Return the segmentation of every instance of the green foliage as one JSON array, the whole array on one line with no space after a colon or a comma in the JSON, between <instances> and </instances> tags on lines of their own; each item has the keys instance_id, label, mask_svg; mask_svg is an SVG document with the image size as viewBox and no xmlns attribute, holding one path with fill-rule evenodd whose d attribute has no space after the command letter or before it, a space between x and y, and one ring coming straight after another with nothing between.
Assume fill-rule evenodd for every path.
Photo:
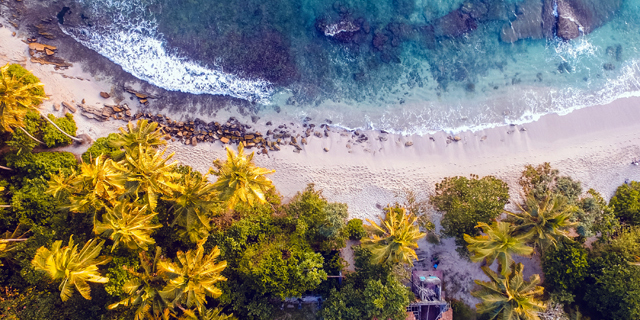
<instances>
[{"instance_id":1,"label":"green foliage","mask_svg":"<svg viewBox=\"0 0 640 320\"><path fill-rule=\"evenodd\" d=\"M11 135L11 139L6 143L10 148L19 155L23 153L30 153L39 143L34 140L21 130L15 130ZM38 112L28 111L23 119L23 129L27 131L31 135L37 138L42 136L41 126L43 125L41 117Z\"/></svg>"},{"instance_id":2,"label":"green foliage","mask_svg":"<svg viewBox=\"0 0 640 320\"><path fill-rule=\"evenodd\" d=\"M623 259L619 256L610 253L606 253L601 257L597 257L590 262L591 268L591 272L585 284L584 305L589 308L599 313L598 319L624 320L629 319L640 319L640 267L630 265Z\"/></svg>"},{"instance_id":3,"label":"green foliage","mask_svg":"<svg viewBox=\"0 0 640 320\"><path fill-rule=\"evenodd\" d=\"M74 141L62 133L56 128L54 126L47 122L43 129L43 133L42 140L49 148L69 145ZM61 129L70 135L75 137L76 133L77 127L72 114L66 112L65 117L57 118L51 114L46 116L51 120Z\"/></svg>"},{"instance_id":4,"label":"green foliage","mask_svg":"<svg viewBox=\"0 0 640 320\"><path fill-rule=\"evenodd\" d=\"M61 173L68 174L77 169L77 161L73 154L66 152L42 152L38 153L25 153L17 154L13 153L6 156L7 165L17 171L17 174L26 178L32 179L41 177L45 179L50 179L51 175Z\"/></svg>"},{"instance_id":5,"label":"green foliage","mask_svg":"<svg viewBox=\"0 0 640 320\"><path fill-rule=\"evenodd\" d=\"M556 183L554 187L554 192L562 195L568 199L568 202L572 204L578 201L579 198L582 193L582 187L580 181L574 181L571 177L565 176L561 176L556 179Z\"/></svg>"},{"instance_id":6,"label":"green foliage","mask_svg":"<svg viewBox=\"0 0 640 320\"><path fill-rule=\"evenodd\" d=\"M36 84L41 81L28 70L18 64L10 64L7 70L8 74L17 78L22 78L21 81L24 84ZM43 87L36 87L29 90L29 92L36 96L44 96L45 92ZM33 105L38 105L42 103L42 100L37 98L32 101Z\"/></svg>"},{"instance_id":7,"label":"green foliage","mask_svg":"<svg viewBox=\"0 0 640 320\"><path fill-rule=\"evenodd\" d=\"M457 246L465 246L464 234L475 236L479 235L479 231L474 227L480 222L488 223L502 213L504 207L508 202L509 197L507 184L503 181L492 176L487 176L480 179L473 174L470 179L462 176L446 178L436 185L436 192L431 198L431 202L437 210L445 212L441 222L443 229L443 235L455 237Z\"/></svg>"},{"instance_id":8,"label":"green foliage","mask_svg":"<svg viewBox=\"0 0 640 320\"><path fill-rule=\"evenodd\" d=\"M361 240L362 238L367 236L366 230L364 229L362 220L360 219L352 219L348 221L347 226L347 234L349 235L349 239L354 240Z\"/></svg>"},{"instance_id":9,"label":"green foliage","mask_svg":"<svg viewBox=\"0 0 640 320\"><path fill-rule=\"evenodd\" d=\"M609 206L601 195L593 189L587 191L588 196L582 198L578 203L579 210L577 211L575 215L579 223L577 230L580 236L587 237L600 233L600 241L607 241L611 239L613 235L620 229L620 223L618 219L615 215L614 210Z\"/></svg>"},{"instance_id":10,"label":"green foliage","mask_svg":"<svg viewBox=\"0 0 640 320\"><path fill-rule=\"evenodd\" d=\"M450 303L453 313L453 320L476 320L476 314L474 310L462 301L458 300L451 300Z\"/></svg>"},{"instance_id":11,"label":"green foliage","mask_svg":"<svg viewBox=\"0 0 640 320\"><path fill-rule=\"evenodd\" d=\"M134 254L128 254L124 256L113 256L111 261L106 266L107 272L105 276L110 280L104 285L105 291L111 296L122 299L126 296L124 289L124 284L132 279L134 277L126 269L136 270L139 265L139 258Z\"/></svg>"},{"instance_id":12,"label":"green foliage","mask_svg":"<svg viewBox=\"0 0 640 320\"><path fill-rule=\"evenodd\" d=\"M410 290L396 279L390 272L388 267L378 265L371 263L371 253L364 249L356 249L356 272L348 276L345 281L345 285L339 290L333 289L324 305L321 315L326 320L342 319L347 320L371 319L375 318L400 320L406 318L406 309L413 295Z\"/></svg>"},{"instance_id":13,"label":"green foliage","mask_svg":"<svg viewBox=\"0 0 640 320\"><path fill-rule=\"evenodd\" d=\"M613 208L615 215L622 223L630 225L640 225L640 182L633 181L628 184L624 184L618 187L615 194L610 201L609 205Z\"/></svg>"},{"instance_id":14,"label":"green foliage","mask_svg":"<svg viewBox=\"0 0 640 320\"><path fill-rule=\"evenodd\" d=\"M587 250L577 243L568 240L564 240L559 243L557 247L552 247L544 253L542 260L542 266L545 277L545 284L549 292L556 294L557 297L563 297L562 302L572 302L573 298L571 297L578 288L580 288L588 272L589 267Z\"/></svg>"},{"instance_id":15,"label":"green foliage","mask_svg":"<svg viewBox=\"0 0 640 320\"><path fill-rule=\"evenodd\" d=\"M310 183L304 191L296 194L286 208L286 210L290 217L297 219L296 232L307 240L315 249L323 251L340 249L345 246L347 236L346 223L348 215L348 209L346 204L338 203L330 203L322 196L322 192L314 189L314 185Z\"/></svg>"},{"instance_id":16,"label":"green foliage","mask_svg":"<svg viewBox=\"0 0 640 320\"><path fill-rule=\"evenodd\" d=\"M525 197L529 197L530 196L539 201L545 198L548 194L552 192L557 179L559 172L557 169L552 169L549 163L546 162L534 168L532 165L526 165L525 168L518 183L522 186Z\"/></svg>"},{"instance_id":17,"label":"green foliage","mask_svg":"<svg viewBox=\"0 0 640 320\"><path fill-rule=\"evenodd\" d=\"M108 158L113 159L117 159L122 158L124 154L119 147L113 146L113 141L119 140L119 135L115 133L111 133L106 137L102 137L97 139L86 152L82 154L82 159L84 163L92 163L94 159L101 155L104 155Z\"/></svg>"}]
</instances>

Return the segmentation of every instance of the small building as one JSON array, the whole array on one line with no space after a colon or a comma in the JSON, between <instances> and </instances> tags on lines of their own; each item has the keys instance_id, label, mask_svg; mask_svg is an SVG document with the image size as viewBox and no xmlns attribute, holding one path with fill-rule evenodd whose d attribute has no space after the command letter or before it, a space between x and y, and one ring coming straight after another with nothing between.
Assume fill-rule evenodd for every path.
<instances>
[{"instance_id":1,"label":"small building","mask_svg":"<svg viewBox=\"0 0 640 320\"><path fill-rule=\"evenodd\" d=\"M411 277L411 288L417 300L409 305L407 311L412 313L416 320L443 320L447 318L451 319L451 310L449 305L445 299L445 294L442 289L443 281L443 275L441 271L433 270L429 271L423 270L417 270L413 269Z\"/></svg>"}]
</instances>

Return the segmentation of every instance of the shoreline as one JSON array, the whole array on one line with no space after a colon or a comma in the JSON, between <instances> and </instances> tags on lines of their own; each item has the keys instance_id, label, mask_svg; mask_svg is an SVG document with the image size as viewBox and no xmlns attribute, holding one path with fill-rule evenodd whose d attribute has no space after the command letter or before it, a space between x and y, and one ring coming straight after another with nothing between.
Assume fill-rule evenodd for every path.
<instances>
[{"instance_id":1,"label":"shoreline","mask_svg":"<svg viewBox=\"0 0 640 320\"><path fill-rule=\"evenodd\" d=\"M277 169L272 179L284 197L290 197L313 181L331 201L347 202L352 217L372 217L378 214L376 204L383 205L399 200L393 195L407 188L427 194L432 192L436 183L444 177L469 174L494 175L509 183L511 196L518 199L517 180L525 165L549 162L562 173L583 182L584 189L594 188L608 198L625 179L640 180L640 168L630 165L631 161L640 158L640 142L634 142L632 138L640 138L640 97L629 97L616 100L610 104L578 109L566 115L550 114L543 116L537 121L522 125L508 125L477 131L466 131L458 134L460 141L448 140L448 134L442 131L431 135L411 135L387 134L371 130L361 130L370 139L358 144L351 132L333 127L326 138L310 138L297 155L292 146L284 146L281 151L257 156L255 161L261 166ZM53 103L87 100L87 105L98 105L115 102L100 97L99 91L113 92L115 87L108 77L96 77L84 71L81 63L63 71L55 71L52 66L35 64L28 61L27 45L21 41L20 34L13 38L8 26L0 29L0 63L13 62L24 64L41 79L51 99L45 102L43 110L60 116L62 112L53 111ZM192 166L205 173L215 158L224 157L225 151L220 142L211 143L200 143L195 147L176 142L169 145L169 150L176 153L175 159ZM115 131L126 123L119 121L98 122L75 114L79 134L86 133L94 139ZM236 115L230 110L223 110L216 115L202 116L205 121ZM264 118L256 124L244 121L253 125L253 130L264 132L277 126L266 126ZM184 113L158 110L167 116L179 120ZM288 128L299 133L304 130L301 123L295 123ZM146 110L137 107L132 105L133 112ZM336 180L345 182L336 185ZM605 168L609 175L602 173Z\"/></svg>"},{"instance_id":2,"label":"shoreline","mask_svg":"<svg viewBox=\"0 0 640 320\"><path fill-rule=\"evenodd\" d=\"M513 126L507 125L473 132L467 131L459 134L459 142L448 138L448 134L442 131L431 135L413 135L385 134L378 131L362 131L369 139L357 144L352 132L332 128L327 137L320 138L312 137L298 154L292 146L283 146L281 151L253 157L257 165L276 170L270 177L286 201L310 183L315 183L329 201L348 203L350 218L375 218L381 213L380 206L403 200L400 196L405 189L415 191L419 200L427 198L434 190L436 183L446 177L474 174L481 176L494 175L508 184L512 201L520 199L518 180L526 164L537 165L547 161L560 172L582 182L583 191L593 188L609 199L617 187L627 180L640 180L640 168L630 163L640 156L640 97L627 97L608 104L580 109L566 115L548 114L531 123ZM138 90L141 82L114 78L122 70L113 64L114 71L100 73L106 58L100 60L98 69L73 59L74 66L57 72L52 66L36 64L29 61L28 45L21 40L29 34L18 32L17 37L8 26L0 28L0 65L10 62L23 64L43 81L50 100L44 102L42 111L61 116L64 111L53 111L53 103L86 101L87 105L96 106L124 102L131 104L132 112L145 111L128 99L131 95L122 93L122 84L135 83ZM447 291L447 296L463 300L471 306L478 301L468 293L473 279L486 279L479 267L454 253L456 245L451 237L436 245L420 240L419 255L438 254L447 287L458 289ZM214 159L227 156L223 145L218 141L193 146L174 141L168 145L168 152L176 152L173 159L189 165L200 172L207 172ZM103 122L88 119L75 112L74 117L78 127L77 134L87 134L94 140L116 131L127 123L114 120ZM187 104L178 110L163 108L155 111L177 120L184 120L186 114L196 115L202 110ZM227 119L231 116L239 117L228 105L202 117L206 121ZM541 272L539 257L517 259L526 265L525 276ZM263 118L253 125L241 111L243 122L264 133L278 125L267 127ZM86 144L79 147L71 146L61 149L78 154L90 147ZM299 133L303 131L302 123L294 123L289 128ZM115 92L109 100L101 98L99 92ZM346 248L342 255L348 260L353 257ZM433 218L438 226L440 217L436 214ZM182 94L173 94L171 99L176 99ZM141 85L144 90L153 86Z\"/></svg>"}]
</instances>

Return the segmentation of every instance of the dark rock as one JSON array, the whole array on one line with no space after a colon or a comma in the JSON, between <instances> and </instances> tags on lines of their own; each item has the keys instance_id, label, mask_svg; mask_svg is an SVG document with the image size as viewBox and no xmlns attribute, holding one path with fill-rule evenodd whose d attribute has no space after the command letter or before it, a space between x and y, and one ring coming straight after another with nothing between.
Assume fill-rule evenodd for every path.
<instances>
[{"instance_id":1,"label":"dark rock","mask_svg":"<svg viewBox=\"0 0 640 320\"><path fill-rule=\"evenodd\" d=\"M603 65L603 69L609 71L615 70L616 69L615 65L614 65L611 63L606 63Z\"/></svg>"},{"instance_id":2,"label":"dark rock","mask_svg":"<svg viewBox=\"0 0 640 320\"><path fill-rule=\"evenodd\" d=\"M409 141L408 140L405 144L405 147L409 147L413 145L413 142Z\"/></svg>"},{"instance_id":3,"label":"dark rock","mask_svg":"<svg viewBox=\"0 0 640 320\"><path fill-rule=\"evenodd\" d=\"M544 35L542 30L543 24L542 14L543 8L543 3L539 0L526 0L525 2L518 4L517 9L519 13L515 21L505 23L502 28L501 33L501 39L503 42L512 43L518 40L527 38L538 39L542 39Z\"/></svg>"},{"instance_id":4,"label":"dark rock","mask_svg":"<svg viewBox=\"0 0 640 320\"><path fill-rule=\"evenodd\" d=\"M267 126L271 126L272 124L271 120L270 122L269 120L266 124Z\"/></svg>"},{"instance_id":5,"label":"dark rock","mask_svg":"<svg viewBox=\"0 0 640 320\"><path fill-rule=\"evenodd\" d=\"M573 70L571 66L568 62L563 62L558 65L558 70L560 73L564 73L565 72L569 73L573 72Z\"/></svg>"},{"instance_id":6,"label":"dark rock","mask_svg":"<svg viewBox=\"0 0 640 320\"><path fill-rule=\"evenodd\" d=\"M574 39L583 34L588 34L613 18L616 12L622 4L622 0L609 0L605 1L599 0L557 0L557 11L558 15L557 28L557 35L566 40Z\"/></svg>"},{"instance_id":7,"label":"dark rock","mask_svg":"<svg viewBox=\"0 0 640 320\"><path fill-rule=\"evenodd\" d=\"M466 14L460 10L456 10L451 12L443 17L438 19L434 24L434 32L435 36L440 37L442 36L447 37L458 37L476 29L477 28L477 24L476 20L472 18L469 14Z\"/></svg>"},{"instance_id":8,"label":"dark rock","mask_svg":"<svg viewBox=\"0 0 640 320\"><path fill-rule=\"evenodd\" d=\"M254 123L256 123L260 118L260 117L256 115L252 115L251 117L251 121Z\"/></svg>"}]
</instances>

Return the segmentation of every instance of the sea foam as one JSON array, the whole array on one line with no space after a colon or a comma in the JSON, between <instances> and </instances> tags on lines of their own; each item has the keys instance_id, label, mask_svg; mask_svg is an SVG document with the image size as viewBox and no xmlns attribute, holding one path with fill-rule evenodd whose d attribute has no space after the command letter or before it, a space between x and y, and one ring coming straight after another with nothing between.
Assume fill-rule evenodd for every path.
<instances>
[{"instance_id":1,"label":"sea foam","mask_svg":"<svg viewBox=\"0 0 640 320\"><path fill-rule=\"evenodd\" d=\"M226 95L251 101L265 103L272 95L274 90L272 84L267 81L259 79L246 79L220 70L208 68L186 58L175 52L169 52L164 44L163 35L158 32L156 21L150 17L144 5L138 0L82 0L82 4L89 7L94 15L108 18L97 18L98 23L81 27L61 25L62 31L80 43L119 65L127 72L140 79L167 90L198 94ZM102 25L101 20L109 21Z\"/></svg>"}]
</instances>

